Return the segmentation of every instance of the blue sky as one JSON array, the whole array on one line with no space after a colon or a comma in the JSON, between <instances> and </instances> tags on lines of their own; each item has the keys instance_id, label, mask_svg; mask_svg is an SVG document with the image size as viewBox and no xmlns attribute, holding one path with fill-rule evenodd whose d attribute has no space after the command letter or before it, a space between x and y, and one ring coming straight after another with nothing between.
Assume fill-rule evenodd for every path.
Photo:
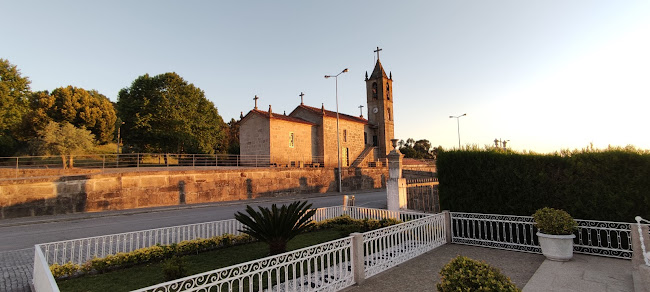
<instances>
[{"instance_id":1,"label":"blue sky","mask_svg":"<svg viewBox=\"0 0 650 292\"><path fill-rule=\"evenodd\" d=\"M597 147L633 145L650 150L650 113L650 1L565 1L128 1L4 1L0 2L4 26L0 57L9 60L32 80L32 90L48 90L68 85L97 90L116 102L119 89L129 86L135 78L146 73L154 75L173 71L202 89L227 122L252 108L254 95L260 96L260 108L265 109L272 103L274 112L290 111L300 103L299 92L305 92L305 103L334 110L335 106L335 80L322 78L327 74L336 74L346 67L350 71L339 77L339 107L341 112L358 115L358 105L365 105L364 71L372 71L376 56L372 51L378 46L383 49L380 56L384 68L393 73L395 132L397 138L429 139L433 145L458 146L456 121L448 116L468 113L460 121L461 143L484 146L496 138L509 139L513 149L544 152L585 147L592 143Z\"/></svg>"}]
</instances>

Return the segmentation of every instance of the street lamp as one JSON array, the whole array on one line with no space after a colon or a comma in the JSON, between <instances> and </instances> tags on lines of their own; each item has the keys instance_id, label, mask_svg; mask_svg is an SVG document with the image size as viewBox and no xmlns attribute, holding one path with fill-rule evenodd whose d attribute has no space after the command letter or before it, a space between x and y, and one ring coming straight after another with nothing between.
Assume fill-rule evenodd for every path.
<instances>
[{"instance_id":1,"label":"street lamp","mask_svg":"<svg viewBox=\"0 0 650 292\"><path fill-rule=\"evenodd\" d=\"M466 116L466 112L465 114L457 116L449 116L449 118L455 118L457 119L458 135L459 151L461 147L460 137L459 122L459 118L465 116Z\"/></svg>"},{"instance_id":2,"label":"street lamp","mask_svg":"<svg viewBox=\"0 0 650 292\"><path fill-rule=\"evenodd\" d=\"M120 154L120 139L121 125L124 125L125 123L126 122L121 122L121 123L118 127L117 144L117 154Z\"/></svg>"},{"instance_id":3,"label":"street lamp","mask_svg":"<svg viewBox=\"0 0 650 292\"><path fill-rule=\"evenodd\" d=\"M342 169L341 162L341 150L340 141L339 124L339 120L338 97L338 76L342 74L343 73L348 72L348 68L345 68L345 69L336 75L326 75L324 76L326 79L331 77L335 78L336 88L336 104L337 132L337 147L338 169L338 189L339 193L342 193L342 186L341 173Z\"/></svg>"}]
</instances>

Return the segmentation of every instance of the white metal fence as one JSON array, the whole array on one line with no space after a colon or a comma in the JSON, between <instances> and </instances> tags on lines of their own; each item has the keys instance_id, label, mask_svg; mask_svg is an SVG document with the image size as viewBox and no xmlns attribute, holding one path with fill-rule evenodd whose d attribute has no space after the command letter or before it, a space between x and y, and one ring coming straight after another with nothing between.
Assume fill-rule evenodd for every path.
<instances>
[{"instance_id":1,"label":"white metal fence","mask_svg":"<svg viewBox=\"0 0 650 292\"><path fill-rule=\"evenodd\" d=\"M62 264L70 262L77 264L82 264L94 258L101 258L123 252L130 252L142 248L154 246L158 244L163 245L168 245L182 241L200 238L209 238L226 234L240 235L239 229L243 227L241 223L234 219L201 223L161 228L93 237L70 240L47 243L37 245L36 249L42 251L45 257L46 262L50 265L55 263Z\"/></svg>"},{"instance_id":2,"label":"white metal fence","mask_svg":"<svg viewBox=\"0 0 650 292\"><path fill-rule=\"evenodd\" d=\"M351 266L351 257L352 237L346 237L341 239L261 259L223 268L144 288L136 291L272 291L336 291L352 285L354 281Z\"/></svg>"},{"instance_id":3,"label":"white metal fence","mask_svg":"<svg viewBox=\"0 0 650 292\"><path fill-rule=\"evenodd\" d=\"M363 236L363 242L365 255L365 276L370 277L433 249L446 243L445 217L444 214L438 214L388 227L364 233Z\"/></svg>"},{"instance_id":4,"label":"white metal fence","mask_svg":"<svg viewBox=\"0 0 650 292\"><path fill-rule=\"evenodd\" d=\"M536 253L541 253L537 236L537 229L534 224L533 218L529 216L520 216L451 212L452 243L475 245L487 247ZM578 227L574 241L574 252L588 254L627 259L632 259L632 245L630 223L586 220L576 219Z\"/></svg>"}]
</instances>

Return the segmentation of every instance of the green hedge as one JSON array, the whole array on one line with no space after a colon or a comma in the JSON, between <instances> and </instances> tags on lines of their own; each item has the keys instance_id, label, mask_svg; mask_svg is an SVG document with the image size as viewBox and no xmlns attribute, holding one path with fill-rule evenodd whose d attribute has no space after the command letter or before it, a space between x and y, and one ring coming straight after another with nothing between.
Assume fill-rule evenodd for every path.
<instances>
[{"instance_id":1,"label":"green hedge","mask_svg":"<svg viewBox=\"0 0 650 292\"><path fill-rule=\"evenodd\" d=\"M575 218L596 220L633 222L635 215L650 219L650 152L629 148L610 148L606 150L586 150L548 154L520 153L492 149L480 150L441 150L438 154L437 165L441 206L452 211L500 214L531 215L539 208L550 207L565 210Z\"/></svg>"}]
</instances>

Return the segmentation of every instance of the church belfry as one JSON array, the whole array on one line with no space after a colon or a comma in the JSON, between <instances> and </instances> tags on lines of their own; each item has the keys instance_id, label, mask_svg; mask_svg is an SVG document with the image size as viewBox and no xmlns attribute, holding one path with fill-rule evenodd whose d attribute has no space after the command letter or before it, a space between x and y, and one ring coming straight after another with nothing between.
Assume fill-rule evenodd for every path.
<instances>
[{"instance_id":1,"label":"church belfry","mask_svg":"<svg viewBox=\"0 0 650 292\"><path fill-rule=\"evenodd\" d=\"M372 140L376 147L378 147L380 157L384 157L392 150L391 141L394 137L393 102L392 73L388 77L379 59L379 54L380 48L377 48L377 62L370 76L366 73L367 101L368 117L368 121L375 129L375 135Z\"/></svg>"}]
</instances>

